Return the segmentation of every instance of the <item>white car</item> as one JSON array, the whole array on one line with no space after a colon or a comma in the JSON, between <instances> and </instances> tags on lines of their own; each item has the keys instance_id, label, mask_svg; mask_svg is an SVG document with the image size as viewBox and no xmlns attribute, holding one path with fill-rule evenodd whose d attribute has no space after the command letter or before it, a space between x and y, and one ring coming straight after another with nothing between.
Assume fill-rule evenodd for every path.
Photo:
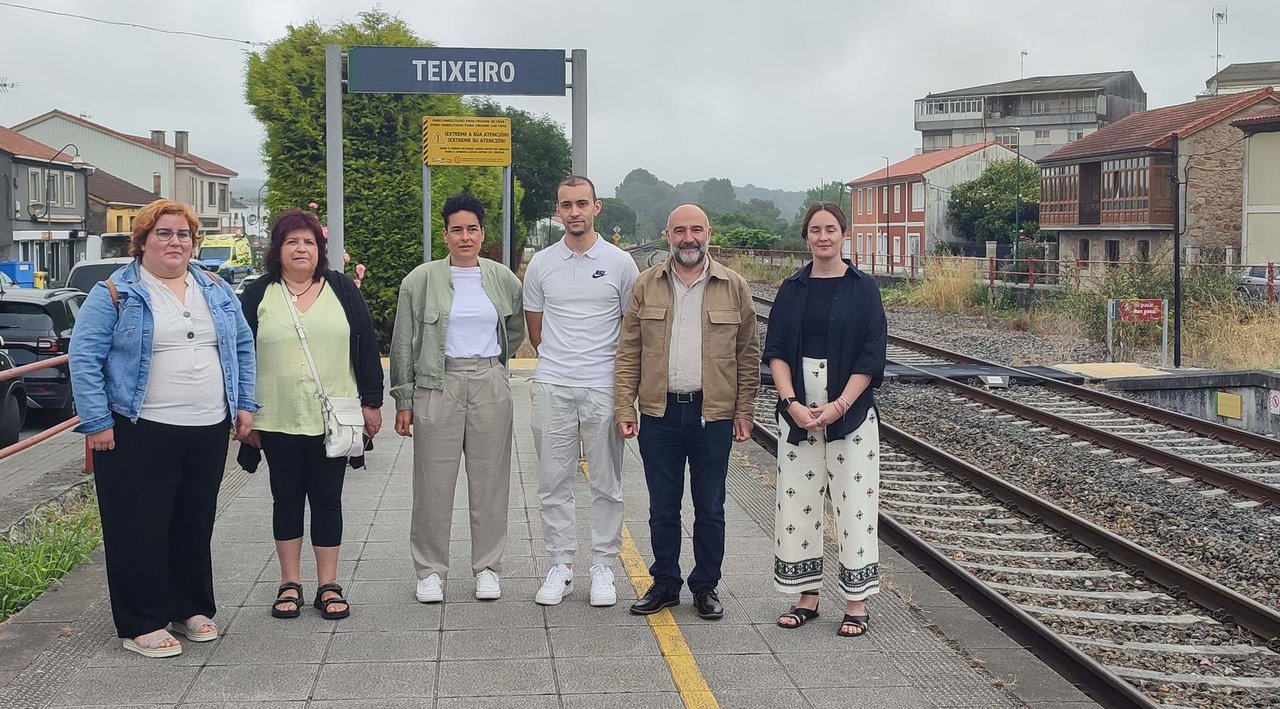
<instances>
[{"instance_id":1,"label":"white car","mask_svg":"<svg viewBox=\"0 0 1280 709\"><path fill-rule=\"evenodd\" d=\"M236 286L235 292L237 295L241 295L247 286L260 278L260 274L251 274L243 277Z\"/></svg>"},{"instance_id":2,"label":"white car","mask_svg":"<svg viewBox=\"0 0 1280 709\"><path fill-rule=\"evenodd\" d=\"M77 262L72 268L67 277L66 287L76 289L88 293L97 282L105 280L118 269L134 261L134 257L125 256L94 260L88 260ZM199 268L204 269L204 265L194 259L189 262Z\"/></svg>"},{"instance_id":3,"label":"white car","mask_svg":"<svg viewBox=\"0 0 1280 709\"><path fill-rule=\"evenodd\" d=\"M1268 267L1260 265L1246 268L1241 271L1237 292L1246 300L1265 300L1267 296L1267 275ZM1280 298L1280 264L1273 269L1271 279L1273 298Z\"/></svg>"}]
</instances>

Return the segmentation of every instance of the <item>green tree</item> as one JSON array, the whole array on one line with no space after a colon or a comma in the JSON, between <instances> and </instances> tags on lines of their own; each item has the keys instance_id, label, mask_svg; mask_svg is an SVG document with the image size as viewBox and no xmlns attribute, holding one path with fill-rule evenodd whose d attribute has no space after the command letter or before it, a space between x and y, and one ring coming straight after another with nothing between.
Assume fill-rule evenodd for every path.
<instances>
[{"instance_id":1,"label":"green tree","mask_svg":"<svg viewBox=\"0 0 1280 709\"><path fill-rule=\"evenodd\" d=\"M606 238L612 238L614 227L618 227L623 241L637 243L637 216L634 210L622 200L615 198L601 198L602 208L595 221L596 231Z\"/></svg>"},{"instance_id":2,"label":"green tree","mask_svg":"<svg viewBox=\"0 0 1280 709\"><path fill-rule=\"evenodd\" d=\"M726 213L736 211L739 207L739 203L736 197L733 185L728 178L710 178L703 184L696 200L697 204L709 213Z\"/></svg>"},{"instance_id":3,"label":"green tree","mask_svg":"<svg viewBox=\"0 0 1280 709\"><path fill-rule=\"evenodd\" d=\"M764 249L771 249L776 245L780 238L778 234L763 230L744 227L736 227L723 232L717 231L713 226L712 244L725 247Z\"/></svg>"},{"instance_id":4,"label":"green tree","mask_svg":"<svg viewBox=\"0 0 1280 709\"><path fill-rule=\"evenodd\" d=\"M472 115L473 109L454 96L351 94L343 98L344 126L345 244L353 262L363 262L368 268L362 289L384 344L389 337L400 279L422 260L421 171L421 120L424 115ZM313 20L288 27L285 36L247 58L246 99L266 130L262 150L268 168L268 207L272 214L317 201L321 218L326 220L325 181L324 45L367 45L430 46L400 18L377 9L359 14L357 20L326 27ZM437 209L446 197L466 189L477 195L490 210L484 224L489 254L502 236L500 208L501 172L498 168L454 168L433 169L433 206L431 231L435 258L447 253L440 237L443 225ZM516 186L517 212L523 190Z\"/></svg>"},{"instance_id":5,"label":"green tree","mask_svg":"<svg viewBox=\"0 0 1280 709\"><path fill-rule=\"evenodd\" d=\"M1039 179L1037 168L1032 164L1012 159L993 161L978 178L960 184L952 189L948 202L948 222L960 237L972 241L996 241L1004 243L1014 243L1015 202L1020 202L1019 216L1021 233L1028 239L1034 239L1038 233ZM1020 194L1020 200L1015 199L1015 180Z\"/></svg>"},{"instance_id":6,"label":"green tree","mask_svg":"<svg viewBox=\"0 0 1280 709\"><path fill-rule=\"evenodd\" d=\"M615 188L615 196L631 206L637 216L637 235L641 242L657 239L666 225L667 216L676 205L675 190L673 186L661 180L643 168L636 168L626 175L622 183Z\"/></svg>"},{"instance_id":7,"label":"green tree","mask_svg":"<svg viewBox=\"0 0 1280 709\"><path fill-rule=\"evenodd\" d=\"M818 202L831 202L840 205L847 217L852 214L851 202L852 198L852 193L845 184L838 181L832 181L807 190L803 203L788 226L784 235L781 248L797 250L802 250L806 248L804 237L801 232L803 219L806 212L811 205Z\"/></svg>"},{"instance_id":8,"label":"green tree","mask_svg":"<svg viewBox=\"0 0 1280 709\"><path fill-rule=\"evenodd\" d=\"M523 232L528 233L540 218L551 215L554 211L558 183L571 172L570 144L565 134L564 127L546 115L536 116L522 110L502 106L490 98L473 102L477 116L506 117L511 119L512 127L513 174L526 193L518 212L513 210L513 218L519 221ZM525 240L522 235L517 244L517 249L522 248Z\"/></svg>"}]
</instances>

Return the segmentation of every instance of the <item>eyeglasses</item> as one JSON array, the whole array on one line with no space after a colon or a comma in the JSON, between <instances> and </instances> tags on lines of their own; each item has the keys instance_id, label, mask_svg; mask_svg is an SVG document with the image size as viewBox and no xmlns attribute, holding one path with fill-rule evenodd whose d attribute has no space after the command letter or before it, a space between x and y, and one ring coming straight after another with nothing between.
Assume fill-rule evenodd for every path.
<instances>
[{"instance_id":1,"label":"eyeglasses","mask_svg":"<svg viewBox=\"0 0 1280 709\"><path fill-rule=\"evenodd\" d=\"M169 229L156 229L153 233L157 239L163 242L170 242L175 236L182 243L187 243L191 242L193 235L191 231L185 229L176 231Z\"/></svg>"}]
</instances>

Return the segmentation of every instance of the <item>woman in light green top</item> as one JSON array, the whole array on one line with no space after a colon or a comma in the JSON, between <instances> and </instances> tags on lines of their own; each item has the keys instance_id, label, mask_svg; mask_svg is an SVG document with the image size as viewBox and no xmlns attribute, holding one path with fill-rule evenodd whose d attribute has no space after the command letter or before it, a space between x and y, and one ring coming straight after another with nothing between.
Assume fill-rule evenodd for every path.
<instances>
[{"instance_id":1,"label":"woman in light green top","mask_svg":"<svg viewBox=\"0 0 1280 709\"><path fill-rule=\"evenodd\" d=\"M372 439L381 427L382 371L368 309L353 282L341 273L326 269L324 231L315 216L291 209L280 216L273 227L271 247L264 259L267 275L247 287L242 297L246 318L255 333L258 363L256 377L262 409L253 429L267 458L273 499L273 529L281 571L281 582L271 615L280 618L298 617L304 601L300 581L304 510L308 500L311 507L311 535L317 566L316 608L329 620L348 616L350 610L336 579L342 532L341 494L348 458L326 458L323 440L325 431L317 390L294 320L294 311L306 337L324 393L336 397L360 397L365 418L365 434Z\"/></svg>"}]
</instances>

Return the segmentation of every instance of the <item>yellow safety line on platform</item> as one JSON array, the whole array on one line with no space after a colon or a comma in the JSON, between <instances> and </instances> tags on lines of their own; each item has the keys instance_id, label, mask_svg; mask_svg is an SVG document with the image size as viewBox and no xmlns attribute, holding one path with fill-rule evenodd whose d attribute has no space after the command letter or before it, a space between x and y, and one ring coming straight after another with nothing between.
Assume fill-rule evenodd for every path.
<instances>
[{"instance_id":1,"label":"yellow safety line on platform","mask_svg":"<svg viewBox=\"0 0 1280 709\"><path fill-rule=\"evenodd\" d=\"M718 709L719 705L701 673L694 657L679 627L669 609L664 609L646 618L655 637L686 709ZM652 584L652 579L641 555L624 522L622 529L622 548L620 554L620 560L639 598ZM583 472L589 477L586 461L580 461Z\"/></svg>"}]
</instances>

